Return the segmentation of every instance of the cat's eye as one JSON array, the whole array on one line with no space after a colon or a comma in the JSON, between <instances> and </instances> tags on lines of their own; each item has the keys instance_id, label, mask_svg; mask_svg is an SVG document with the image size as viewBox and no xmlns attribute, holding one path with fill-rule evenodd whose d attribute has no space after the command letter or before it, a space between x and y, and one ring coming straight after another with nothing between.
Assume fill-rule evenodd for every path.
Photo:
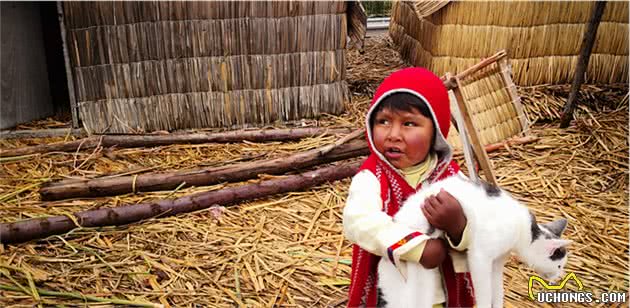
<instances>
[{"instance_id":1,"label":"cat's eye","mask_svg":"<svg viewBox=\"0 0 630 308\"><path fill-rule=\"evenodd\" d=\"M558 260L562 258L566 255L566 250L564 247L560 247L555 250L550 257L551 260Z\"/></svg>"}]
</instances>

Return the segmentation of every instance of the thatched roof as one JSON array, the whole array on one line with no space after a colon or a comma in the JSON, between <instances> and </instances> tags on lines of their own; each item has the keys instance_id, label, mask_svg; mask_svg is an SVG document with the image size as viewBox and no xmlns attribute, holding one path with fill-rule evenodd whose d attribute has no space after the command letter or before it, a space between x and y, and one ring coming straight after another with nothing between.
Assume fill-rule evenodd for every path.
<instances>
[{"instance_id":1,"label":"thatched roof","mask_svg":"<svg viewBox=\"0 0 630 308\"><path fill-rule=\"evenodd\" d=\"M348 99L344 55L348 35L352 40L349 45L360 45L365 31L365 16L360 5L354 2L222 2L69 2L63 3L68 39L68 46L80 115L86 128L92 132L125 133L186 128L256 126L280 121L285 122L316 117L324 113L338 114Z\"/></svg>"},{"instance_id":2,"label":"thatched roof","mask_svg":"<svg viewBox=\"0 0 630 308\"><path fill-rule=\"evenodd\" d=\"M500 1L477 2L463 1L400 1L392 7L392 21L390 25L390 35L398 46L402 56L413 65L427 67L441 74L450 71L456 73L470 66L502 49L507 49L514 71L514 81L520 85L558 84L571 82L584 31L589 20L594 2ZM608 2L602 17L586 76L586 83L605 83L628 82L628 2Z\"/></svg>"}]
</instances>

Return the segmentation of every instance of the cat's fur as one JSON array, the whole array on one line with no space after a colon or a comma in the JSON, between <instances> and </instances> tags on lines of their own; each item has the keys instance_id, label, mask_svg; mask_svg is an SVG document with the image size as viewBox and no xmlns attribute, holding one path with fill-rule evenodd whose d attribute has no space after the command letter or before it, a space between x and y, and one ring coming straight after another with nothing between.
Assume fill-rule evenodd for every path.
<instances>
[{"instance_id":1,"label":"cat's fur","mask_svg":"<svg viewBox=\"0 0 630 308\"><path fill-rule=\"evenodd\" d=\"M533 215L522 205L506 192L495 187L474 184L462 176L454 176L433 184L409 197L394 217L395 221L409 226L434 238L442 236L443 231L435 229L429 225L421 210L421 206L428 196L436 194L443 189L455 197L461 205L467 219L470 242L467 251L468 266L473 280L476 307L503 307L503 267L511 251L544 277L551 280L557 279L562 273L567 258L565 246L572 241L559 239L566 226L566 218L546 224L537 224ZM430 307L434 304L434 297L436 286L434 276L439 269L426 269L418 262L402 262L400 266L405 268L406 280L388 259L383 257L378 266L378 288L382 294L380 306L400 308L409 307L417 308Z\"/></svg>"}]
</instances>

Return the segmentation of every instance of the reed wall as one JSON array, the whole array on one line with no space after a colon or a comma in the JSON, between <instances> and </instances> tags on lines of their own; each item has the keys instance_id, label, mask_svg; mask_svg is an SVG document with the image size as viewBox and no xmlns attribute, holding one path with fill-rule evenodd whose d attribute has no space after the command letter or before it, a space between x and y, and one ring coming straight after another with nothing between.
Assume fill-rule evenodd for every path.
<instances>
[{"instance_id":1,"label":"reed wall","mask_svg":"<svg viewBox=\"0 0 630 308\"><path fill-rule=\"evenodd\" d=\"M244 2L222 1L200 2L63 2L69 52L80 115L86 129L94 133L130 133L205 127L229 128L290 122L305 118L314 118L326 113L339 114L349 97L345 77L345 50L348 36L358 36L349 24L355 24L347 14L353 7L351 2Z\"/></svg>"},{"instance_id":2,"label":"reed wall","mask_svg":"<svg viewBox=\"0 0 630 308\"><path fill-rule=\"evenodd\" d=\"M590 1L489 1L485 2L457 1L397 1L392 8L392 21L390 25L390 33L402 56L413 65L427 67L439 74L449 71L455 73L459 72L501 49L506 49L510 58L516 84L521 85L558 84L571 83L580 50L581 42L590 17L594 2ZM628 83L628 2L608 2L597 33L585 80L589 83Z\"/></svg>"}]
</instances>

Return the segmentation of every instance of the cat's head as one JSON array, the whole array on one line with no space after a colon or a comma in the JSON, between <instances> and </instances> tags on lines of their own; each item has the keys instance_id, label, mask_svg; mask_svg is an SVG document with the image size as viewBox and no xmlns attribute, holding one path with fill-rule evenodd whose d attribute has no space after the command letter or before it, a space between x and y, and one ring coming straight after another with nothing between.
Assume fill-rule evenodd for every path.
<instances>
[{"instance_id":1,"label":"cat's head","mask_svg":"<svg viewBox=\"0 0 630 308\"><path fill-rule=\"evenodd\" d=\"M572 241L566 239L562 239L561 236L567 225L567 219L562 219L547 223L541 224L536 223L535 216L531 215L531 241L526 249L523 253L526 260L535 271L548 281L552 281L556 280L562 276L567 260L567 247Z\"/></svg>"}]
</instances>

